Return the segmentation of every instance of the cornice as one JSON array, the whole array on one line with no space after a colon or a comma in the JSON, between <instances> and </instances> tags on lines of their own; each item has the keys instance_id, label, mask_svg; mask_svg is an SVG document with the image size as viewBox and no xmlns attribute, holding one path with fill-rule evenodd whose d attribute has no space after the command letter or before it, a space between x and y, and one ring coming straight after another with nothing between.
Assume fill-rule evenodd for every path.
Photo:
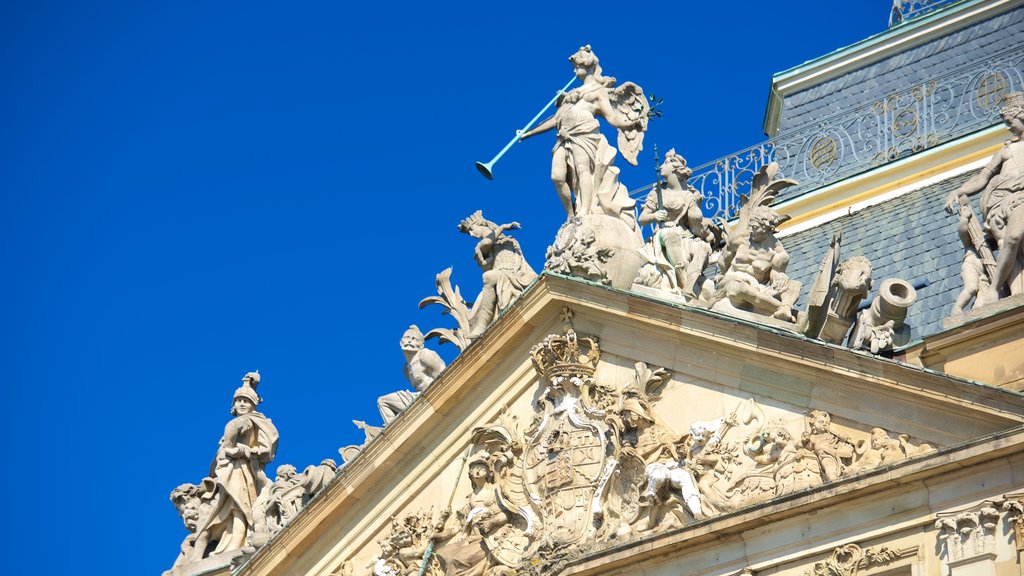
<instances>
[{"instance_id":1,"label":"cornice","mask_svg":"<svg viewBox=\"0 0 1024 576\"><path fill-rule=\"evenodd\" d=\"M825 386L840 386L853 395L871 393L882 399L900 397L936 417L961 418L966 413L985 420L990 430L1006 429L1024 423L1024 395L942 375L925 369L826 344L797 335L701 309L665 303L652 298L567 277L544 274L473 345L466 349L408 410L390 424L357 458L342 467L335 481L312 501L290 524L234 574L241 576L329 573L347 559L339 555L366 544L386 510L401 510L430 479L443 477L450 464L464 455L472 428L497 417L504 407L483 400L521 395L523 383L533 378L527 349L559 326L558 311L566 305L573 309L582 322L622 327L658 340L676 342L683 354L690 345L699 344L715 363L752 364L782 370L804 381L826 382ZM788 391L809 407L814 401L812 391ZM779 390L785 391L794 384L778 381ZM738 381L736 392L747 393Z\"/></svg>"}]
</instances>

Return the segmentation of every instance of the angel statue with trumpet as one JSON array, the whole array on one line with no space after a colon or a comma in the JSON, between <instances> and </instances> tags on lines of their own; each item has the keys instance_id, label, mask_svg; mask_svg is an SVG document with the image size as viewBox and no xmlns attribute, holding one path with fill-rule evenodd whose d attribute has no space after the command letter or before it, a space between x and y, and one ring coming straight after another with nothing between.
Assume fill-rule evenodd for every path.
<instances>
[{"instance_id":1,"label":"angel statue with trumpet","mask_svg":"<svg viewBox=\"0 0 1024 576\"><path fill-rule=\"evenodd\" d=\"M626 161L635 166L647 127L649 106L642 89L631 81L614 88L616 79L603 75L596 55L587 44L570 57L576 77L583 85L558 96L556 113L532 129L521 133L520 141L556 128L557 142L553 150L552 179L569 220L591 214L602 214L619 218L635 228L633 209L636 202L629 198L626 188L618 180L618 169L612 165L617 153L601 133L597 117L602 117L618 130L618 147Z\"/></svg>"}]
</instances>

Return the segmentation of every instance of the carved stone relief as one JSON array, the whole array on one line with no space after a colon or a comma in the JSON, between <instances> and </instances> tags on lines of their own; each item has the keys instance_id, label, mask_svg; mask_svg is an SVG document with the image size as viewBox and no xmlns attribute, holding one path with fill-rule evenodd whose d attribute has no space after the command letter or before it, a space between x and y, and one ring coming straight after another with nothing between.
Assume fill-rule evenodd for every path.
<instances>
[{"instance_id":1,"label":"carved stone relief","mask_svg":"<svg viewBox=\"0 0 1024 576\"><path fill-rule=\"evenodd\" d=\"M1002 510L1007 511L1007 516L1013 528L1016 547L1018 551L1024 550L1024 500L1020 499L1023 495L1015 494L1005 496L1006 500L1002 503Z\"/></svg>"},{"instance_id":2,"label":"carved stone relief","mask_svg":"<svg viewBox=\"0 0 1024 576\"><path fill-rule=\"evenodd\" d=\"M995 531L999 518L999 513L993 502L985 502L977 510L939 514L935 526L939 530L938 537L943 545L946 563L950 563L995 552Z\"/></svg>"},{"instance_id":3,"label":"carved stone relief","mask_svg":"<svg viewBox=\"0 0 1024 576\"><path fill-rule=\"evenodd\" d=\"M816 563L805 572L805 576L856 576L861 569L874 565L883 565L900 557L900 552L884 546L877 548L871 548L863 549L856 544L850 543L836 548L827 560Z\"/></svg>"},{"instance_id":4,"label":"carved stone relief","mask_svg":"<svg viewBox=\"0 0 1024 576\"><path fill-rule=\"evenodd\" d=\"M771 417L754 398L739 402L727 415L694 422L679 436L657 415L657 407L672 376L667 370L638 361L626 382L615 382L601 375L601 345L596 337L574 331L571 311L564 309L562 333L549 335L529 352L541 386L532 419L504 414L494 423L474 430L467 463L470 492L455 513L444 508L438 517L421 510L394 527L369 569L376 575L403 576L419 570L424 550L431 549L427 571L464 576L511 572L542 573L592 549L596 544L620 541L681 526L886 465L933 450L903 435L894 437L881 428L844 435L835 430L830 413L814 409L803 422ZM879 562L887 552L871 550ZM868 554L857 552L858 563Z\"/></svg>"}]
</instances>

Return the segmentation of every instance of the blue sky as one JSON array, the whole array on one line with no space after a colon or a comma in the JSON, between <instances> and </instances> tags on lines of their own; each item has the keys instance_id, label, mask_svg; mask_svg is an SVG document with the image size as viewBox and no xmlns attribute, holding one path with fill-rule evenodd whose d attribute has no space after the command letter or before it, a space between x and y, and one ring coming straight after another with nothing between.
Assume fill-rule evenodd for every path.
<instances>
[{"instance_id":1,"label":"blue sky","mask_svg":"<svg viewBox=\"0 0 1024 576\"><path fill-rule=\"evenodd\" d=\"M519 221L521 246L536 270L564 214L549 180L551 134L520 143L496 166L494 182L483 180L472 163L490 158L573 74L567 59L581 44L592 44L606 73L665 99L664 118L652 121L638 168L623 166L622 181L632 190L652 181L652 145L676 149L695 166L765 139L760 131L771 75L886 29L890 2L807 2L673 3L400 3L132 2L7 2L0 6L0 327L0 362L5 378L3 474L8 481L5 526L6 572L113 574L156 574L170 567L185 531L167 496L172 487L204 477L230 410L231 395L245 371L260 370L263 410L282 432L277 461L302 468L362 439L352 419L379 423L375 397L405 386L398 340L408 325L451 326L436 310L417 310L418 300L434 293L434 275L448 266L469 300L480 290L480 273L472 258L473 241L455 226L477 208L495 222ZM433 345L450 362L455 349Z\"/></svg>"}]
</instances>

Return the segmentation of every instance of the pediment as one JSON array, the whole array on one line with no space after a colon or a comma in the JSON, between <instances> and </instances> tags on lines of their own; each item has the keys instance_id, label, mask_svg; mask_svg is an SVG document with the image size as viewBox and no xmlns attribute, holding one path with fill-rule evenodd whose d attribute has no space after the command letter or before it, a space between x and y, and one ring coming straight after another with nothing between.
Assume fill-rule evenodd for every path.
<instances>
[{"instance_id":1,"label":"pediment","mask_svg":"<svg viewBox=\"0 0 1024 576\"><path fill-rule=\"evenodd\" d=\"M403 414L340 471L338 479L242 570L241 574L338 574L390 576L437 573L444 564L465 566L465 575L529 569L542 572L569 557L600 547L618 545L771 503L783 510L787 498L816 492L812 499L842 498L844 492L864 489L883 471L888 477L950 463L970 443L1017 429L1024 421L1023 396L686 306L676 306L573 279L544 275ZM426 568L419 570L428 543L431 550ZM836 487L824 494L818 488L831 482Z\"/></svg>"}]
</instances>

